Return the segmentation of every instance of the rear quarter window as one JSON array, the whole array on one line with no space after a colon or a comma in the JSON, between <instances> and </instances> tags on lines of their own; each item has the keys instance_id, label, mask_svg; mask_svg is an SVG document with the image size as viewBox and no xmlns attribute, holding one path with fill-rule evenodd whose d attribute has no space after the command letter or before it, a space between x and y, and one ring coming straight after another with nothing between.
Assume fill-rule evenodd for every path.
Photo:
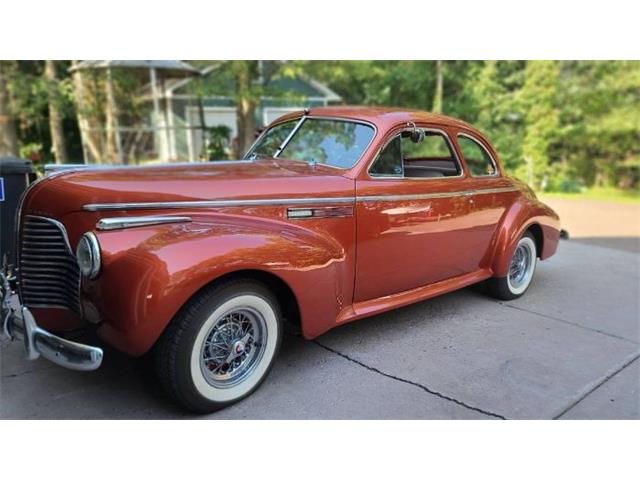
<instances>
[{"instance_id":1,"label":"rear quarter window","mask_svg":"<svg viewBox=\"0 0 640 480\"><path fill-rule=\"evenodd\" d=\"M457 138L458 145L471 175L475 177L484 176L491 176L497 173L495 163L490 155L484 147L477 141L468 136L460 134Z\"/></svg>"}]
</instances>

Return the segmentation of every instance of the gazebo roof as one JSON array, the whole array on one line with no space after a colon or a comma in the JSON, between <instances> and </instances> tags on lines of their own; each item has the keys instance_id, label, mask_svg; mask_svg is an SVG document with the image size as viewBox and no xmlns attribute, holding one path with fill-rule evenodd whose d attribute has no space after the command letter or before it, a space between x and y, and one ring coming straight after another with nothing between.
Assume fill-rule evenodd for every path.
<instances>
[{"instance_id":1,"label":"gazebo roof","mask_svg":"<svg viewBox=\"0 0 640 480\"><path fill-rule=\"evenodd\" d=\"M159 76L175 78L195 76L200 75L200 71L188 63L178 60L84 60L70 68L68 71L106 69L110 68L117 69L123 69L146 70L155 69Z\"/></svg>"}]
</instances>

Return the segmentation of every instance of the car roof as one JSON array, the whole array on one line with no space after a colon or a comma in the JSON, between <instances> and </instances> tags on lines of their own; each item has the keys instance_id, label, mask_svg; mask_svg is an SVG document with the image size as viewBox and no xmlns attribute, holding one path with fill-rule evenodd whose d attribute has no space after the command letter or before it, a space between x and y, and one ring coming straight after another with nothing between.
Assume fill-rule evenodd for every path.
<instances>
[{"instance_id":1,"label":"car roof","mask_svg":"<svg viewBox=\"0 0 640 480\"><path fill-rule=\"evenodd\" d=\"M379 128L390 128L396 125L409 122L439 124L439 125L460 127L482 135L476 128L461 120L449 116L411 109L386 107L344 106L329 106L327 107L315 107L307 110L309 116L322 116L344 118L356 120L360 120L372 123ZM301 110L296 112L292 112L278 119L278 122L288 119L299 117L305 112Z\"/></svg>"}]
</instances>

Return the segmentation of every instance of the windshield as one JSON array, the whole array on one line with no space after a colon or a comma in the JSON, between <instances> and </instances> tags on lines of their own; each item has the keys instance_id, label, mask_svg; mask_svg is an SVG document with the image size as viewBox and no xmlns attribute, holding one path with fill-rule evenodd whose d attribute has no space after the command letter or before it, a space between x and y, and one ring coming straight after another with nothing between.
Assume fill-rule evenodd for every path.
<instances>
[{"instance_id":1,"label":"windshield","mask_svg":"<svg viewBox=\"0 0 640 480\"><path fill-rule=\"evenodd\" d=\"M261 137L259 139L249 151L246 156L246 158L252 158L264 156L269 157L273 157L295 126L299 121L297 118L296 120L284 122L271 128Z\"/></svg>"},{"instance_id":2,"label":"windshield","mask_svg":"<svg viewBox=\"0 0 640 480\"><path fill-rule=\"evenodd\" d=\"M271 156L322 164L345 169L353 167L362 155L374 136L374 130L371 126L346 120L304 118L301 124L283 147L282 144L292 132L298 122L294 121L285 122L277 125L268 130L256 143L249 153L247 157L266 156Z\"/></svg>"}]
</instances>

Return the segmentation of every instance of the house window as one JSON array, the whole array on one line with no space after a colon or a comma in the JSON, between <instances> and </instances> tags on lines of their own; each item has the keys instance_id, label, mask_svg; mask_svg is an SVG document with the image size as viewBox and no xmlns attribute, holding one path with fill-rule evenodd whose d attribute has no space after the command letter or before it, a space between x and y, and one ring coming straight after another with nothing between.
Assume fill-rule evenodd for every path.
<instances>
[{"instance_id":1,"label":"house window","mask_svg":"<svg viewBox=\"0 0 640 480\"><path fill-rule=\"evenodd\" d=\"M450 143L445 135L438 131L414 129L404 131L385 146L369 170L371 176L388 176L410 178L435 178L459 176L462 171Z\"/></svg>"},{"instance_id":2,"label":"house window","mask_svg":"<svg viewBox=\"0 0 640 480\"><path fill-rule=\"evenodd\" d=\"M495 163L485 148L475 140L465 135L459 135L457 141L468 168L472 176L490 176L496 173Z\"/></svg>"}]
</instances>

